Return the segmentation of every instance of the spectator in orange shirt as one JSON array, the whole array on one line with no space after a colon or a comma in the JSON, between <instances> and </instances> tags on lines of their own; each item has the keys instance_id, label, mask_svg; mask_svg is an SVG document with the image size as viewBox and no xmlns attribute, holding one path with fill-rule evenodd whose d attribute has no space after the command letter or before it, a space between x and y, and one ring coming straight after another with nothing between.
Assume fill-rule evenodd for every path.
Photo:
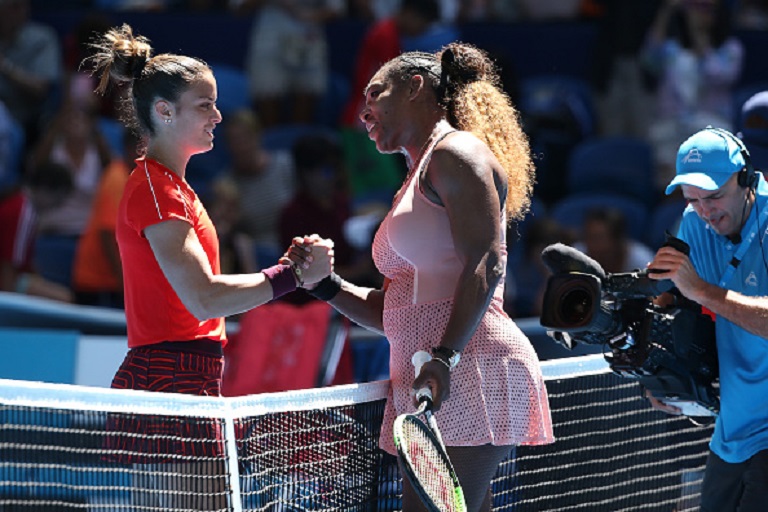
<instances>
[{"instance_id":1,"label":"spectator in orange shirt","mask_svg":"<svg viewBox=\"0 0 768 512\"><path fill-rule=\"evenodd\" d=\"M122 308L124 303L123 296L122 270L115 233L119 203L129 175L134 166L134 161L138 156L139 139L132 130L125 129L123 137L123 156L114 158L104 170L97 189L87 226L78 243L74 264L73 281L76 303L88 305Z\"/></svg>"}]
</instances>

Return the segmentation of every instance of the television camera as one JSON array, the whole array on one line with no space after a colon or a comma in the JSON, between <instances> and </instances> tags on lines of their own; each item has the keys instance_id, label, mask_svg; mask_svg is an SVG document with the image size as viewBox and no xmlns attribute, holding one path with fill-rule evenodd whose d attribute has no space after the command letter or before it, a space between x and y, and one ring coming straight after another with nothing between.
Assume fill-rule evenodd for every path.
<instances>
[{"instance_id":1,"label":"television camera","mask_svg":"<svg viewBox=\"0 0 768 512\"><path fill-rule=\"evenodd\" d=\"M561 244L547 246L542 252L542 259L551 272L544 294L541 325L549 329L548 335L568 349L573 349L577 343L602 345L608 349L605 354L611 370L619 376L635 379L658 400L677 407L688 417L714 417L719 410L718 367L713 318L702 310L701 306L679 294L671 280L655 280L648 277L648 269L625 273L606 273L596 261L574 248ZM683 241L668 234L666 243L687 254L690 247ZM656 305L652 299L670 291L674 299L669 305Z\"/></svg>"}]
</instances>

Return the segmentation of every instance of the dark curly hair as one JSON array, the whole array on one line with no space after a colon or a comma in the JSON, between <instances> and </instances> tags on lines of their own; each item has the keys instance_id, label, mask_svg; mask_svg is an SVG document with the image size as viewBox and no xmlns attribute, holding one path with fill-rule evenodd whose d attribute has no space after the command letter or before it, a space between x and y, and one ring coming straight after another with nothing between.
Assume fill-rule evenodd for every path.
<instances>
[{"instance_id":1,"label":"dark curly hair","mask_svg":"<svg viewBox=\"0 0 768 512\"><path fill-rule=\"evenodd\" d=\"M507 186L506 207L509 220L522 219L529 209L535 176L535 168L531 157L528 137L522 130L519 113L501 87L500 79L495 65L485 52L470 44L456 42L446 46L436 53L406 52L385 64L386 73L400 81L406 81L416 74L424 76L426 82L434 91L441 107L445 109L448 120L457 129L470 132L486 143L507 173Z\"/></svg>"}]
</instances>

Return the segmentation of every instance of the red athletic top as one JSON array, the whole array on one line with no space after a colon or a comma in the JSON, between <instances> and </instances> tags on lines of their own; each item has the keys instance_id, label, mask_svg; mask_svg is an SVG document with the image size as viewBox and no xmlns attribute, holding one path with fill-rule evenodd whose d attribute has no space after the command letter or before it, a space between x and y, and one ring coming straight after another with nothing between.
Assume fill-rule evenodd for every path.
<instances>
[{"instance_id":1,"label":"red athletic top","mask_svg":"<svg viewBox=\"0 0 768 512\"><path fill-rule=\"evenodd\" d=\"M200 322L186 309L165 277L144 234L145 227L172 219L183 220L192 226L207 256L214 274L218 274L220 270L218 238L213 224L199 199L188 183L170 170L155 161L141 158L136 160L136 165L129 178L119 207L116 233L124 275L125 305L128 335L128 346L132 348L164 341L185 341L204 338L218 340L226 344L225 324L223 317Z\"/></svg>"}]
</instances>

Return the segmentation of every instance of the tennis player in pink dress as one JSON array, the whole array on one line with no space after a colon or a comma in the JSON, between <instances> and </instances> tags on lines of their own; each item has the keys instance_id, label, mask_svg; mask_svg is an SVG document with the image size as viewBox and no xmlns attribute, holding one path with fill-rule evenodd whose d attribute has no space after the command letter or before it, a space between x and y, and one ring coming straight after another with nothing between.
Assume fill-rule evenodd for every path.
<instances>
[{"instance_id":1,"label":"tennis player in pink dress","mask_svg":"<svg viewBox=\"0 0 768 512\"><path fill-rule=\"evenodd\" d=\"M404 152L411 170L373 240L373 258L386 280L381 290L358 287L332 274L311 291L363 326L384 333L390 343L391 386L380 439L381 448L395 454L392 426L397 415L414 410L414 389L429 385L435 398L436 418L471 511L491 511L490 480L513 446L552 443L553 437L548 397L537 356L528 339L502 309L506 248L507 218L521 218L528 209L534 177L528 142L517 121L517 113L500 88L493 65L483 52L469 45L453 43L436 54L406 53L386 63L369 82L361 117L379 152ZM403 481L403 511L419 511L423 507L407 480ZM432 354L416 379L411 359L418 350Z\"/></svg>"}]
</instances>

